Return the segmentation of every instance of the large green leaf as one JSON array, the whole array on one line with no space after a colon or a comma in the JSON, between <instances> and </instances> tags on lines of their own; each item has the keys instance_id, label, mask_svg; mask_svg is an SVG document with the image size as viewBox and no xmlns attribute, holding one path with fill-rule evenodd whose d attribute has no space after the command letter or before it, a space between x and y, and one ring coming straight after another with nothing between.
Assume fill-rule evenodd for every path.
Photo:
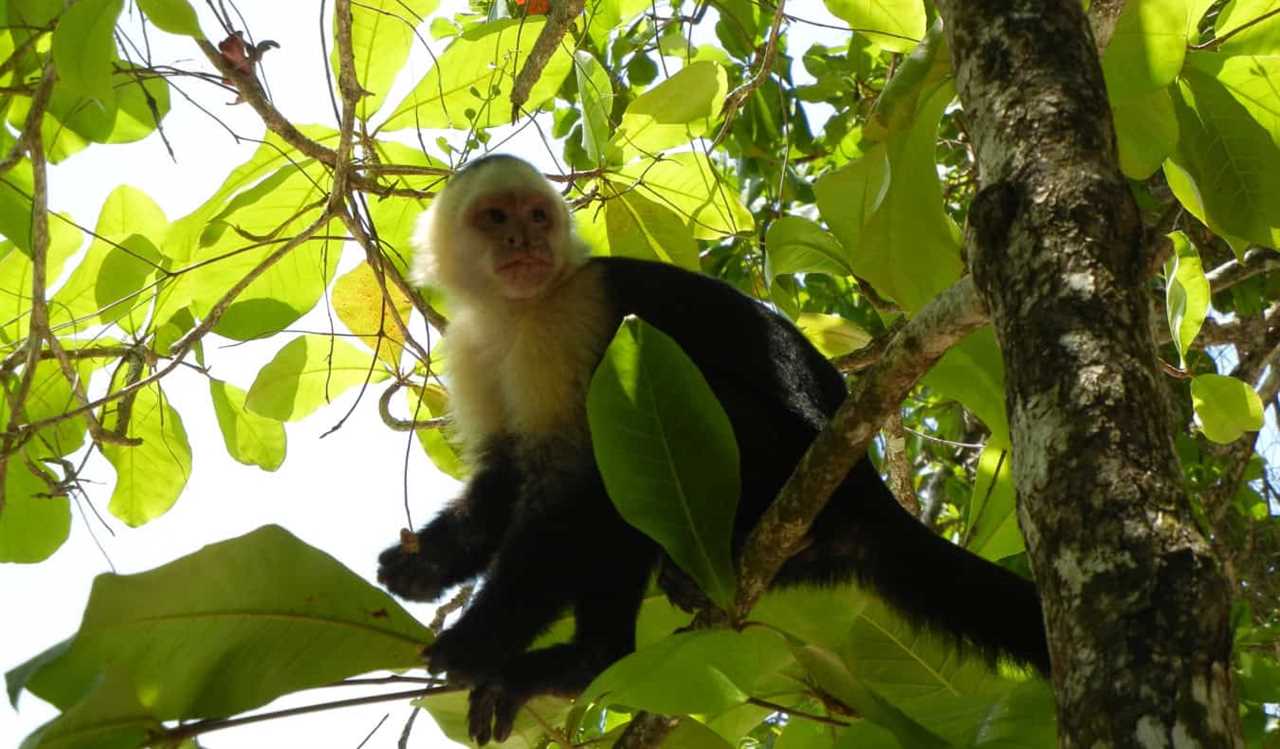
<instances>
[{"instance_id":1,"label":"large green leaf","mask_svg":"<svg viewBox=\"0 0 1280 749\"><path fill-rule=\"evenodd\" d=\"M404 339L401 329L396 325L393 310L399 314L401 320L407 325L410 319L411 301L389 279L385 280L386 292L385 296L373 270L367 262L362 262L356 268L339 278L335 284L331 296L334 310L345 325L372 349L376 350L380 359L393 369L399 365Z\"/></svg>"},{"instance_id":2,"label":"large green leaf","mask_svg":"<svg viewBox=\"0 0 1280 749\"><path fill-rule=\"evenodd\" d=\"M893 52L909 52L925 34L926 15L924 4L919 0L880 0L873 2L866 0L824 0L829 11L846 22L854 29L881 48Z\"/></svg>"},{"instance_id":3,"label":"large green leaf","mask_svg":"<svg viewBox=\"0 0 1280 749\"><path fill-rule=\"evenodd\" d=\"M247 465L255 465L267 471L275 471L285 460L287 443L285 429L280 422L249 411L245 406L246 392L232 385L215 379L210 379L210 392L217 420L227 451L234 460Z\"/></svg>"},{"instance_id":4,"label":"large green leaf","mask_svg":"<svg viewBox=\"0 0 1280 749\"><path fill-rule=\"evenodd\" d=\"M1130 0L1124 6L1102 59L1102 65L1108 93L1112 101L1120 101L1167 87L1181 69L1187 46L1188 8L1185 0Z\"/></svg>"},{"instance_id":5,"label":"large green leaf","mask_svg":"<svg viewBox=\"0 0 1280 749\"><path fill-rule=\"evenodd\" d=\"M622 152L624 160L653 155L664 150L687 143L697 137L707 134L722 108L727 90L727 77L724 68L713 62L698 62L687 66L639 96L628 105L610 143Z\"/></svg>"},{"instance_id":6,"label":"large green leaf","mask_svg":"<svg viewBox=\"0 0 1280 749\"><path fill-rule=\"evenodd\" d=\"M138 294L167 264L157 247L162 244L168 223L160 207L144 192L122 184L108 196L99 215L94 239L87 252L66 282L54 295L50 308L50 320L55 326L68 325L68 333L97 325L118 322L129 332L135 332L145 319L150 298L155 292Z\"/></svg>"},{"instance_id":7,"label":"large green leaf","mask_svg":"<svg viewBox=\"0 0 1280 749\"><path fill-rule=\"evenodd\" d=\"M379 129L396 130L411 128L455 128L486 127L510 122L512 112L509 98L515 76L521 68L546 22L545 18L532 17L492 21L470 29L454 40L427 74L395 108L388 119ZM570 46L563 44L552 54L536 84L532 87L525 108L533 110L551 98L571 69L573 60Z\"/></svg>"},{"instance_id":8,"label":"large green leaf","mask_svg":"<svg viewBox=\"0 0 1280 749\"><path fill-rule=\"evenodd\" d=\"M246 238L237 245L232 237L223 248L209 248L216 238L225 236L230 212L235 208L228 205L242 193L249 192L275 173L282 179L288 174L287 167L295 168L308 160L273 133L267 132L263 143L248 161L235 167L212 196L191 213L173 222L160 250L173 261L174 272L187 271L165 283L155 315L157 322L164 323L191 304L198 290L206 300L223 292L240 277L230 280L230 272L218 281L220 269L206 270L210 266L221 265L219 258L252 243ZM299 128L303 134L322 144L332 145L337 140L337 132L318 126L304 126ZM268 210L265 218L281 221L281 211L288 210L276 204L275 210ZM315 176L322 176L323 169L309 164ZM210 231L211 223L220 216L218 231ZM249 197L270 194L270 189L261 189ZM239 217L247 220L263 218L259 210L259 215ZM235 206L246 207L248 198L239 201ZM262 234L274 227L258 228ZM282 196L275 196L271 202L280 200ZM239 252L235 257L253 253ZM298 191L303 192L308 188L301 186Z\"/></svg>"},{"instance_id":9,"label":"large green leaf","mask_svg":"<svg viewBox=\"0 0 1280 749\"><path fill-rule=\"evenodd\" d=\"M729 541L739 494L739 456L731 424L699 370L672 339L638 319L624 321L594 375L588 394L588 414L595 456L611 499L627 521L655 539L716 603L728 607L736 586Z\"/></svg>"},{"instance_id":10,"label":"large green leaf","mask_svg":"<svg viewBox=\"0 0 1280 749\"><path fill-rule=\"evenodd\" d=\"M4 505L0 512L0 562L35 563L47 558L63 544L69 533L71 514L69 499L65 496L49 497L50 486L34 475L22 460L10 460L4 479Z\"/></svg>"},{"instance_id":11,"label":"large green leaf","mask_svg":"<svg viewBox=\"0 0 1280 749\"><path fill-rule=\"evenodd\" d=\"M915 749L941 749L948 744L899 710L857 677L840 657L831 651L814 646L801 646L794 649L795 656L815 685L825 693L830 694L855 711L858 715L883 727L895 735L904 747Z\"/></svg>"},{"instance_id":12,"label":"large green leaf","mask_svg":"<svg viewBox=\"0 0 1280 749\"><path fill-rule=\"evenodd\" d=\"M31 255L32 203L32 175L30 161L22 160L16 166L0 177L0 240L10 240L26 257ZM48 225L50 240L47 258L47 278L51 281L57 278L62 263L81 245L82 235L62 214L50 213ZM7 291L0 295L0 308L7 310L16 306L15 314L4 314L0 319L8 330L9 323L21 314L28 312L30 295L29 271L22 274L25 293L15 290L18 294L26 297L26 301L15 304L15 298L10 292L11 273L17 271L17 266L7 265L11 262L10 253L2 258L8 267L0 269L0 287ZM0 148L6 152L13 142L0 132Z\"/></svg>"},{"instance_id":13,"label":"large green leaf","mask_svg":"<svg viewBox=\"0 0 1280 749\"><path fill-rule=\"evenodd\" d=\"M574 69L579 98L583 114L583 145L592 162L598 166L621 160L622 156L610 147L609 140L613 129L610 119L614 98L611 80L607 72L594 55L583 49L574 54Z\"/></svg>"},{"instance_id":14,"label":"large green leaf","mask_svg":"<svg viewBox=\"0 0 1280 749\"><path fill-rule=\"evenodd\" d=\"M383 254L402 274L406 274L412 254L411 239L418 219L429 204L429 200L402 196L387 196L370 202L368 206L371 219L377 229L379 244ZM421 149L390 141L378 141L374 144L381 163L442 168L446 167L428 156ZM414 189L430 191L442 189L445 179L440 176L398 175L395 181Z\"/></svg>"},{"instance_id":15,"label":"large green leaf","mask_svg":"<svg viewBox=\"0 0 1280 749\"><path fill-rule=\"evenodd\" d=\"M367 121L381 106L391 86L407 59L411 46L415 39L415 30L422 20L434 12L439 0L365 0L351 5L352 25L351 33L356 76L361 88L368 92L357 104L357 115ZM330 56L330 63L335 82L339 76L336 38Z\"/></svg>"},{"instance_id":16,"label":"large green leaf","mask_svg":"<svg viewBox=\"0 0 1280 749\"><path fill-rule=\"evenodd\" d=\"M606 703L662 713L717 713L744 702L756 691L760 681L790 664L792 660L785 638L775 632L762 628L749 628L739 632L720 630L676 634L640 649L612 665L590 684L579 699L584 702L600 700Z\"/></svg>"},{"instance_id":17,"label":"large green leaf","mask_svg":"<svg viewBox=\"0 0 1280 749\"><path fill-rule=\"evenodd\" d=\"M964 543L971 551L989 559L998 560L1020 552L1026 547L1018 523L1016 509L1016 494L1012 479L1012 456L1007 443L991 439L981 453L975 472L975 480L969 505L968 522L968 533Z\"/></svg>"},{"instance_id":18,"label":"large green leaf","mask_svg":"<svg viewBox=\"0 0 1280 749\"><path fill-rule=\"evenodd\" d=\"M133 575L104 574L96 578L81 626L65 650L36 669L17 668L6 676L11 690L22 685L64 711L86 698L107 666L126 672L148 714L164 720L225 716L262 705L278 696L380 668L406 668L420 664L422 646L429 643L432 636L385 593L358 577L326 554L307 545L277 526L267 526L235 539L217 543L151 571Z\"/></svg>"},{"instance_id":19,"label":"large green leaf","mask_svg":"<svg viewBox=\"0 0 1280 749\"><path fill-rule=\"evenodd\" d=\"M121 668L108 668L104 675L94 681L87 695L56 718L43 725L23 741L19 749L134 749L146 745L150 735L164 727L140 702L137 690Z\"/></svg>"},{"instance_id":20,"label":"large green leaf","mask_svg":"<svg viewBox=\"0 0 1280 749\"><path fill-rule=\"evenodd\" d=\"M1170 89L1164 88L1112 102L1112 112L1116 131L1120 165L1124 174L1132 179L1145 180L1157 170L1178 144L1179 128Z\"/></svg>"},{"instance_id":21,"label":"large green leaf","mask_svg":"<svg viewBox=\"0 0 1280 749\"><path fill-rule=\"evenodd\" d=\"M945 354L923 379L925 385L961 403L985 423L992 433L992 441L1010 445L1009 430L1005 407L1003 359L992 328L985 327L971 334Z\"/></svg>"},{"instance_id":22,"label":"large green leaf","mask_svg":"<svg viewBox=\"0 0 1280 749\"><path fill-rule=\"evenodd\" d=\"M285 346L258 374L248 392L246 403L248 410L279 421L297 421L309 415L351 387L366 381L375 382L385 379L388 375L376 363L372 355L344 341L321 335L298 336Z\"/></svg>"},{"instance_id":23,"label":"large green leaf","mask_svg":"<svg viewBox=\"0 0 1280 749\"><path fill-rule=\"evenodd\" d=\"M842 245L843 264L848 265L850 256L861 246L864 229L882 205L890 183L890 166L885 148L878 144L868 149L864 155L847 163L842 167L819 177L814 186L816 204L825 222ZM852 266L847 272L852 273Z\"/></svg>"},{"instance_id":24,"label":"large green leaf","mask_svg":"<svg viewBox=\"0 0 1280 749\"><path fill-rule=\"evenodd\" d=\"M1174 248L1174 254L1166 264L1166 308L1168 324L1173 341L1178 350L1181 367L1186 367L1186 354L1204 322L1210 305L1211 289L1203 270L1199 255L1195 247L1183 232L1175 232L1169 235Z\"/></svg>"},{"instance_id":25,"label":"large green leaf","mask_svg":"<svg viewBox=\"0 0 1280 749\"><path fill-rule=\"evenodd\" d=\"M771 223L765 237L766 259L766 273L770 281L778 275L801 273L823 273L836 277L852 275L844 249L838 240L811 220L797 216L784 216Z\"/></svg>"},{"instance_id":26,"label":"large green leaf","mask_svg":"<svg viewBox=\"0 0 1280 749\"><path fill-rule=\"evenodd\" d=\"M692 270L698 268L698 249L682 217L668 206L643 195L638 191L616 188L605 204L605 223L609 255L667 262Z\"/></svg>"},{"instance_id":27,"label":"large green leaf","mask_svg":"<svg viewBox=\"0 0 1280 749\"><path fill-rule=\"evenodd\" d=\"M1191 395L1195 413L1199 420L1205 435L1212 441L1225 444L1236 440L1245 433L1261 429L1263 422L1263 405L1255 390L1248 384L1236 378L1217 374L1202 374L1194 377L1191 382Z\"/></svg>"},{"instance_id":28,"label":"large green leaf","mask_svg":"<svg viewBox=\"0 0 1280 749\"><path fill-rule=\"evenodd\" d=\"M1180 134L1179 144L1165 164L1165 174L1175 195L1184 207L1217 233L1275 248L1280 246L1280 203L1271 198L1280 193L1280 88L1280 57L1230 57L1216 54L1189 52L1174 99Z\"/></svg>"},{"instance_id":29,"label":"large green leaf","mask_svg":"<svg viewBox=\"0 0 1280 749\"><path fill-rule=\"evenodd\" d=\"M116 470L117 480L108 507L110 512L130 526L139 526L167 512L177 500L190 476L192 461L192 452L181 418L156 383L137 390L127 432L128 436L142 440L141 445L102 444L101 451ZM114 430L118 422L118 413L109 411L102 425L109 430Z\"/></svg>"},{"instance_id":30,"label":"large green leaf","mask_svg":"<svg viewBox=\"0 0 1280 749\"><path fill-rule=\"evenodd\" d=\"M728 236L749 233L754 227L754 218L738 198L740 192L734 179L712 163L703 153L683 152L652 161L644 160L629 164L616 173L605 174L608 178L676 212L687 226L694 239L721 240Z\"/></svg>"},{"instance_id":31,"label":"large green leaf","mask_svg":"<svg viewBox=\"0 0 1280 749\"><path fill-rule=\"evenodd\" d=\"M796 325L823 355L829 358L843 356L868 344L871 340L872 336L852 321L839 315L823 313L800 313L795 320Z\"/></svg>"},{"instance_id":32,"label":"large green leaf","mask_svg":"<svg viewBox=\"0 0 1280 749\"><path fill-rule=\"evenodd\" d=\"M443 473L455 479L463 479L468 470L461 456L461 445L455 442L444 427L416 429L416 435L421 445L434 465ZM445 416L448 412L448 396L446 391L437 385L430 384L423 388L410 386L406 391L410 418L416 421Z\"/></svg>"},{"instance_id":33,"label":"large green leaf","mask_svg":"<svg viewBox=\"0 0 1280 749\"><path fill-rule=\"evenodd\" d=\"M199 38L203 38L195 11L187 0L138 0L138 4L149 20L159 28L167 32Z\"/></svg>"},{"instance_id":34,"label":"large green leaf","mask_svg":"<svg viewBox=\"0 0 1280 749\"><path fill-rule=\"evenodd\" d=\"M52 49L61 85L105 103L115 99L112 86L113 62L115 56L114 27L125 0L81 0L64 11L53 34Z\"/></svg>"}]
</instances>

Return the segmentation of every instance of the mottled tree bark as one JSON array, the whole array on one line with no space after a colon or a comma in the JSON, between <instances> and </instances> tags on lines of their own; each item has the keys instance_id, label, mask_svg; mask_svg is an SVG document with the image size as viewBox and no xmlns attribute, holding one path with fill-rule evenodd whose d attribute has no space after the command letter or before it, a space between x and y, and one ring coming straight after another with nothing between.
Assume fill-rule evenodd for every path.
<instances>
[{"instance_id":1,"label":"mottled tree bark","mask_svg":"<svg viewBox=\"0 0 1280 749\"><path fill-rule=\"evenodd\" d=\"M982 187L970 211L971 264L976 283L991 313L1004 355L1020 517L1044 600L1063 747L1233 747L1242 745L1230 672L1229 587L1192 517L1161 398L1144 283L1143 229L1134 201L1117 166L1115 142L1101 71L1085 14L1076 0L939 0L955 64L958 89L976 147Z\"/></svg>"}]
</instances>

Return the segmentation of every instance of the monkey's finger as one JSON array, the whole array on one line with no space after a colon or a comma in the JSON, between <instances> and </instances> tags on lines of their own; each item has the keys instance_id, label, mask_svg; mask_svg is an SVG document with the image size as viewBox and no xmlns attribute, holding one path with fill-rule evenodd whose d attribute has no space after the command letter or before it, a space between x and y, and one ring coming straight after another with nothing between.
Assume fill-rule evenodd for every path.
<instances>
[{"instance_id":1,"label":"monkey's finger","mask_svg":"<svg viewBox=\"0 0 1280 749\"><path fill-rule=\"evenodd\" d=\"M497 695L493 709L494 716L493 739L498 742L505 742L511 735L518 712L524 701L507 689L501 689Z\"/></svg>"}]
</instances>

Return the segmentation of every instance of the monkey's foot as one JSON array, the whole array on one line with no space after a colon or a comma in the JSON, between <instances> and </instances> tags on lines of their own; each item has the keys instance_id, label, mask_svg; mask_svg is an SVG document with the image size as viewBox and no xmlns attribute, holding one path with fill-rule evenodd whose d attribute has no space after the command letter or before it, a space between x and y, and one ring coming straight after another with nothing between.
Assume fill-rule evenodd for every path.
<instances>
[{"instance_id":1,"label":"monkey's foot","mask_svg":"<svg viewBox=\"0 0 1280 749\"><path fill-rule=\"evenodd\" d=\"M482 746L491 740L501 743L510 737L519 710L531 695L523 694L506 686L499 680L492 680L473 689L469 696L468 727L469 735L476 744Z\"/></svg>"}]
</instances>

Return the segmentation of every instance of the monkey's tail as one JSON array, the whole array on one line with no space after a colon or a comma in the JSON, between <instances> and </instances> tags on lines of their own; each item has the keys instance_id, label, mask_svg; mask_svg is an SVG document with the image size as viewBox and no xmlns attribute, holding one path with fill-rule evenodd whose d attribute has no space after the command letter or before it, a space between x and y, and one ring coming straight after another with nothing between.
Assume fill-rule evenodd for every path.
<instances>
[{"instance_id":1,"label":"monkey's tail","mask_svg":"<svg viewBox=\"0 0 1280 749\"><path fill-rule=\"evenodd\" d=\"M900 506L867 459L851 472L813 525L814 543L785 566L778 582L825 580L833 583L852 578L873 590L912 623L953 638L992 661L1003 656L1049 676L1050 662L1040 600L1034 583L935 534Z\"/></svg>"}]
</instances>

